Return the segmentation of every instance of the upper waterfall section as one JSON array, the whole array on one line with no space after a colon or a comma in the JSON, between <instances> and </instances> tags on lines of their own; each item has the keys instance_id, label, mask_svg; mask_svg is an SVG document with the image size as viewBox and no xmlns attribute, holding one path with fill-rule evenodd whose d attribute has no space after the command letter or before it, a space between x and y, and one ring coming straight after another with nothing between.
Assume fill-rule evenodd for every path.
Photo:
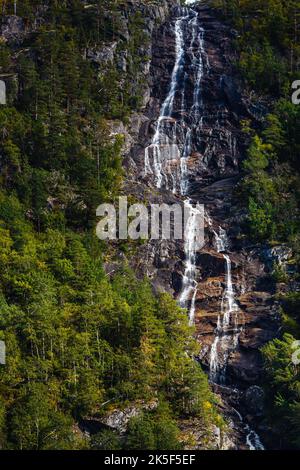
<instances>
[{"instance_id":1,"label":"upper waterfall section","mask_svg":"<svg viewBox=\"0 0 300 470\"><path fill-rule=\"evenodd\" d=\"M175 60L167 93L160 110L159 117L155 124L155 131L150 144L145 148L144 171L145 177L151 176L156 187L170 190L175 194L180 194L184 196L188 194L189 160L193 152L197 150L197 133L203 122L203 105L201 89L202 76L209 71L209 61L204 46L204 31L201 25L199 13L191 8L183 7L177 9L177 15L174 26L175 44ZM190 86L188 83L192 83L192 91Z\"/></svg>"}]
</instances>

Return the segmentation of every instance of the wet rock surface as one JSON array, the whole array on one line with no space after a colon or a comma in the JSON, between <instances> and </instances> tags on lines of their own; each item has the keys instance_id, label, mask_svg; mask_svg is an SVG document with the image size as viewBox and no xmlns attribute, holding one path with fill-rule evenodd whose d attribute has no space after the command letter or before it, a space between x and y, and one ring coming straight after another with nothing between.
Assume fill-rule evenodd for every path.
<instances>
[{"instance_id":1,"label":"wet rock surface","mask_svg":"<svg viewBox=\"0 0 300 470\"><path fill-rule=\"evenodd\" d=\"M88 417L80 422L80 429L84 432L90 435L95 434L99 432L104 429L108 429L117 431L121 435L125 433L127 429L129 423L132 418L139 417L143 412L155 410L159 402L155 399L150 402L137 402L130 405L123 409L115 409L107 413L104 417L98 418L95 417L91 418Z\"/></svg>"}]
</instances>

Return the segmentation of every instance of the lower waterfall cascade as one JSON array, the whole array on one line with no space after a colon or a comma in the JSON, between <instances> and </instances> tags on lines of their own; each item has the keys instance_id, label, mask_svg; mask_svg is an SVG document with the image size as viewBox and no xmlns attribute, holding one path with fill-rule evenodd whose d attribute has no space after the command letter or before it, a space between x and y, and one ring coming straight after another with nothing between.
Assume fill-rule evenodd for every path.
<instances>
[{"instance_id":1,"label":"lower waterfall cascade","mask_svg":"<svg viewBox=\"0 0 300 470\"><path fill-rule=\"evenodd\" d=\"M184 308L186 307L188 301L192 296L191 304L189 310L189 322L192 326L194 323L195 305L195 301L197 293L197 283L195 278L196 272L196 261L195 236L195 225L197 222L197 218L198 212L197 208L194 208L191 201L185 201L185 204L189 211L189 214L186 226L185 255L186 255L185 270L183 278L183 285L181 294L179 300L179 305Z\"/></svg>"},{"instance_id":2,"label":"lower waterfall cascade","mask_svg":"<svg viewBox=\"0 0 300 470\"><path fill-rule=\"evenodd\" d=\"M186 234L184 246L185 257L181 291L178 296L179 305L188 310L190 324L194 324L198 286L197 249L195 244L196 200L191 189L191 180L190 159L201 143L201 131L205 125L205 105L202 97L203 77L209 74L212 66L205 48L205 31L201 24L201 14L190 6L177 7L174 26L175 44L175 62L167 95L162 104L151 143L145 148L144 161L144 178L158 190L170 192L182 200L189 209L189 216L186 226ZM223 256L225 272L225 285L213 343L210 350L209 379L214 384L226 385L227 362L230 354L237 349L242 328L239 323L239 307L236 301L232 277L232 265L229 240L226 230L219 226L219 232L213 229L214 223L207 212L206 217L209 221L209 229L213 235L216 252ZM263 450L264 446L256 433L248 424L244 423L241 414L235 410L239 422L243 423L245 446L251 450ZM186 82L191 76L194 88L191 98L186 91ZM230 135L230 152L235 155L236 149L236 140ZM186 5L194 3L186 1Z\"/></svg>"},{"instance_id":3,"label":"lower waterfall cascade","mask_svg":"<svg viewBox=\"0 0 300 470\"><path fill-rule=\"evenodd\" d=\"M229 255L224 253L228 247L228 238L225 230L220 227L219 230L219 234L214 232L218 252L223 254L226 267L226 286L222 300L221 308L222 318L219 314L215 340L211 348L210 363L210 379L212 382L225 384L226 380L226 370L228 357L231 351L236 349L241 330L238 326L238 321L237 323L239 309L236 302L232 282L232 277L231 260Z\"/></svg>"}]
</instances>

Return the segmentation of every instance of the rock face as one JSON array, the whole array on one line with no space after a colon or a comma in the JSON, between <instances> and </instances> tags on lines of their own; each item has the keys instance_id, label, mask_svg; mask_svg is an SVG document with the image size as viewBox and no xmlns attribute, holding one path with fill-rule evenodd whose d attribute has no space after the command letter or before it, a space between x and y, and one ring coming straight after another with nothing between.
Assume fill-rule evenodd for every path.
<instances>
[{"instance_id":1,"label":"rock face","mask_svg":"<svg viewBox=\"0 0 300 470\"><path fill-rule=\"evenodd\" d=\"M182 38L175 35L178 18L189 15L188 11L180 9L175 2L168 2L169 18L165 9L161 12L162 24L152 30L151 64L145 91L144 109L134 116L125 131L129 144L126 148L124 163L127 175L124 192L131 195L139 202L172 204L183 200L177 190L168 190L168 183L182 171L181 164L182 149L188 148L185 171L188 179L188 197L194 202L199 202L205 206L205 246L195 254L195 280L198 288L187 299L187 307L194 305L194 318L197 339L201 345L201 353L198 359L207 370L211 370L213 349L216 348L218 361L223 360L223 384L227 387L217 389L226 403L231 402L225 390L240 389L234 405L259 418L263 412L263 396L259 392L262 370L261 347L278 334L279 318L276 304L273 300L274 286L269 282L270 260L286 261L288 255L283 248L274 251L265 247L253 246L242 236L242 225L244 217L235 197L235 189L241 177L241 165L245 152L245 142L240 127L241 119L260 117L242 93L237 74L233 67L234 53L232 47L233 32L217 20L214 11L204 4L194 7L195 15L190 21L191 31L182 26ZM183 241L158 240L150 242L140 247L131 260L132 267L141 275L148 275L156 290L169 292L177 299L182 291L186 259ZM169 148L161 167L166 183L158 187L153 171L145 171L145 150L152 147L152 154L147 154L150 165L155 163L155 134L159 115L164 101L170 90L170 82L176 60L184 81L184 90L179 93L174 89L171 114L165 121L164 126ZM186 145L190 115L195 105L195 89L201 95L199 118L193 121L189 146ZM247 441L252 439L253 433L242 421L237 425L241 435L247 434ZM189 41L190 46L184 49L184 58L178 59L179 40ZM197 73L200 63L196 61L198 47L203 47L201 81ZM224 410L234 421L240 421L239 413ZM228 311L227 303L231 308L229 325L225 322ZM178 151L170 145L175 134ZM243 449L240 436L235 446ZM190 36L198 31L197 40ZM226 234L226 241L220 239ZM247 390L245 399L242 393Z\"/></svg>"},{"instance_id":2,"label":"rock face","mask_svg":"<svg viewBox=\"0 0 300 470\"><path fill-rule=\"evenodd\" d=\"M5 16L1 26L1 36L5 42L21 43L23 40L26 34L25 24L23 19L17 16L11 15Z\"/></svg>"},{"instance_id":3,"label":"rock face","mask_svg":"<svg viewBox=\"0 0 300 470\"><path fill-rule=\"evenodd\" d=\"M100 66L104 67L113 62L115 56L117 45L118 43L115 41L111 43L106 45L105 45L98 49L99 48L89 48L86 53L86 58L99 65Z\"/></svg>"},{"instance_id":4,"label":"rock face","mask_svg":"<svg viewBox=\"0 0 300 470\"><path fill-rule=\"evenodd\" d=\"M131 419L141 416L144 411L151 411L156 409L158 404L158 399L154 399L149 402L138 401L125 408L121 409L115 409L109 412L104 416L100 418L95 417L91 418L87 417L79 422L79 427L80 431L85 434L90 435L96 434L103 430L108 429L117 431L121 435L127 431L128 425Z\"/></svg>"},{"instance_id":5,"label":"rock face","mask_svg":"<svg viewBox=\"0 0 300 470\"><path fill-rule=\"evenodd\" d=\"M129 421L133 418L141 415L143 411L147 411L155 409L157 406L157 400L150 403L139 403L132 405L128 407L123 410L116 410L108 414L101 422L110 428L117 430L120 434L126 432Z\"/></svg>"}]
</instances>

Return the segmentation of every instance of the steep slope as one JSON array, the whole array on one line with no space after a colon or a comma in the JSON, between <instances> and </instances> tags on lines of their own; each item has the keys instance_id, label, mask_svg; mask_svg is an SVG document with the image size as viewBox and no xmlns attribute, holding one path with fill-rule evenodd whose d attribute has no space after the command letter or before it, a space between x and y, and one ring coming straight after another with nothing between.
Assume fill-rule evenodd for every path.
<instances>
[{"instance_id":1,"label":"steep slope","mask_svg":"<svg viewBox=\"0 0 300 470\"><path fill-rule=\"evenodd\" d=\"M170 296L153 294L150 283L137 278L120 255L121 244L101 243L96 236L96 208L102 202L113 202L119 191L123 173L121 165L122 129L114 133L117 119L126 123L133 110L140 109L147 100L147 86L152 34L167 17L174 2L127 2L70 0L63 2L29 0L25 2L1 1L0 80L6 81L7 102L0 105L0 245L0 337L6 346L6 358L1 354L0 377L0 447L6 449L180 449L190 438L179 429L180 418L196 419L202 433L202 447L208 447L214 424L222 425L206 376L193 359L198 349L186 316ZM114 248L119 262L119 269L107 272ZM122 248L129 253L133 246L126 242Z\"/></svg>"},{"instance_id":2,"label":"steep slope","mask_svg":"<svg viewBox=\"0 0 300 470\"><path fill-rule=\"evenodd\" d=\"M274 290L269 281L266 249L251 245L242 235L243 214L238 207L235 194L240 177L241 166L245 153L245 144L240 124L243 119L260 115L243 95L233 63L234 53L231 45L236 33L218 21L211 8L203 4L189 9L175 8L171 19L163 25L153 39L151 71L152 82L150 98L135 135L136 140L127 159L128 176L126 188L138 200L171 203L188 199L193 206L198 202L205 205L206 233L205 246L191 255L182 243L165 241L153 242L140 249L134 266L149 276L157 289L171 292L188 310L191 319L195 321L197 339L201 345L202 351L199 360L207 369L215 389L223 395L225 402L235 406L255 425L259 424L263 413L261 381L262 367L260 348L278 334L279 316L272 297ZM229 414L238 432L238 448L261 447L258 438L240 419L239 413L231 409ZM186 262L189 266L190 286L186 278ZM145 267L141 266L141 259L146 259Z\"/></svg>"},{"instance_id":3,"label":"steep slope","mask_svg":"<svg viewBox=\"0 0 300 470\"><path fill-rule=\"evenodd\" d=\"M272 446L264 420L264 393L261 387L262 369L261 347L277 335L280 325L279 305L274 300L275 284L269 276L273 262L290 256L287 249L250 243L244 235L245 211L239 207L238 192L247 145L242 123L250 117L257 127L267 108L253 104L244 93L234 63L236 58L233 45L238 33L224 24L204 1L185 8L179 0L109 2L72 0L57 4L49 2L16 2L4 2L1 20L1 76L8 89L8 106L0 109L2 132L0 138L1 190L1 336L7 343L7 367L1 370L0 445L18 448L71 448L112 446L130 448L142 446L230 449L260 449ZM179 204L189 209L186 240L154 240L144 243L125 241L100 245L94 234L96 206L102 202L115 201L121 190L133 202ZM58 441L37 439L31 418L34 411L45 427L57 429ZM194 228L204 215L205 243L200 249L195 243ZM216 406L229 423L226 430L217 411L203 368L220 399ZM138 438L140 429L147 429L144 441ZM195 327L196 347L188 322ZM141 280L145 275L150 280L154 293L147 282ZM83 430L95 437L86 440ZM139 280L127 268L130 263ZM186 309L186 316L175 304ZM169 293L175 300L160 294Z\"/></svg>"}]
</instances>

